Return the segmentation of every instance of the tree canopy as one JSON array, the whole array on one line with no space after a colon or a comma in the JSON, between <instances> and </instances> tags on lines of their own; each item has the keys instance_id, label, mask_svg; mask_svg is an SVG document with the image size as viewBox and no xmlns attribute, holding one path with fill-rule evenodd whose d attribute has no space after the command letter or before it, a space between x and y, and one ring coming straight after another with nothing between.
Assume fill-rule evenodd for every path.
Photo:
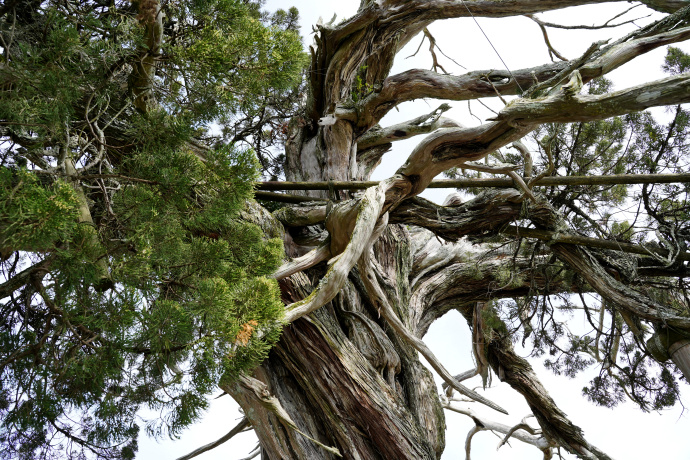
<instances>
[{"instance_id":1,"label":"tree canopy","mask_svg":"<svg viewBox=\"0 0 690 460\"><path fill-rule=\"evenodd\" d=\"M267 278L283 257L282 241L265 235L258 226L241 216L259 173L259 159L246 137L276 122L290 106L304 60L295 27L296 11L262 14L257 3L241 1L165 2L142 0L138 2L63 1L9 1L0 8L0 33L3 58L0 64L0 252L2 256L0 352L0 412L4 458L71 458L83 453L103 458L133 458L139 426L134 414L145 408L159 413L144 425L149 433L174 435L194 421L207 405L207 396L218 384L258 365L278 338L283 311L276 283ZM225 132L223 137L208 137L212 122Z\"/></svg>"},{"instance_id":2,"label":"tree canopy","mask_svg":"<svg viewBox=\"0 0 690 460\"><path fill-rule=\"evenodd\" d=\"M653 20L608 42L582 43L582 56L568 61L553 47L547 31L564 26L540 20L539 13L598 1L557 0L362 1L353 18L315 25L315 42L306 56L297 32L298 11L261 12L262 0L11 1L0 7L0 254L2 273L0 280L0 433L6 458L134 458L142 410L157 413L143 424L150 436L175 435L198 419L218 386L240 404L246 416L222 441L249 426L258 434L262 459L362 458L439 459L445 447L445 409L468 415L476 424L466 440L469 459L473 434L487 429L535 446L547 460L562 450L583 459L609 459L559 407L514 345L518 341L555 373L571 377L588 368L599 370L582 394L593 403L612 408L627 398L646 411L673 407L690 375L690 299L687 294L689 225L687 143L690 126L690 58L677 47L669 46L662 79L615 91L606 74L643 54L690 38L690 4L679 0L638 1L657 13ZM551 61L536 67L446 73L440 48L427 26L440 19L529 16L543 32ZM447 369L422 340L432 323L451 310L459 311L471 328L474 369ZM536 421L506 426L462 404L471 401L503 413L505 409L484 391L494 376L524 397ZM442 205L418 197L437 177L474 178L477 173L510 177L508 187L485 189L469 183ZM487 122L466 126L444 116L451 102L498 98L503 104ZM367 181L395 141L422 137L392 177L358 192L357 181ZM390 74L399 51L417 35L428 41L434 67ZM445 100L436 110L392 126L381 126L388 112L415 98ZM259 187L299 191L251 196L259 178L272 179ZM660 122L644 109L671 106L670 122ZM581 331L567 323L573 314L583 315L589 327ZM445 383L440 395L421 354ZM582 178L577 185L559 185L560 178ZM464 382L477 376L477 389Z\"/></svg>"}]
</instances>

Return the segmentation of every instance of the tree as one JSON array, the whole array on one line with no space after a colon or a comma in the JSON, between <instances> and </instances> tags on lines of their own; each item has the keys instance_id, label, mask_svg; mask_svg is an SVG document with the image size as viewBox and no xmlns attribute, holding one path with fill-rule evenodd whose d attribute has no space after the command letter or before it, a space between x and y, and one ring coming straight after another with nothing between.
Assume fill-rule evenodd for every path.
<instances>
[{"instance_id":1,"label":"tree","mask_svg":"<svg viewBox=\"0 0 690 460\"><path fill-rule=\"evenodd\" d=\"M166 2L143 0L136 2L67 1L10 1L1 6L0 129L2 158L0 168L0 257L3 266L0 342L0 405L3 458L80 458L84 453L101 458L132 458L137 450L137 411L144 408L161 413L146 423L147 433L174 435L198 417L216 385L258 365L280 334L282 307L276 282L267 278L283 257L282 241L265 236L258 226L243 218L261 163L270 165L260 133L279 121L293 103L304 60L299 37L295 31L296 11L262 14L257 3L244 1ZM211 122L221 125L224 136L211 139L207 131ZM250 134L255 150L242 146Z\"/></svg>"},{"instance_id":2,"label":"tree","mask_svg":"<svg viewBox=\"0 0 690 460\"><path fill-rule=\"evenodd\" d=\"M128 3L74 2L12 2L2 7L4 51L0 121L3 138L2 253L4 258L2 353L3 434L13 456L50 455L53 439L102 456L131 457L137 447L129 441L136 431L132 413L142 406L171 408L165 423L173 433L194 420L215 383L240 403L247 417L227 438L249 424L259 437L262 458L439 458L444 446L444 408L453 410L455 392L499 411L504 409L461 382L480 373L485 383L492 373L524 396L539 426L505 427L471 413L477 430L491 429L536 446L550 459L556 447L587 459L608 459L561 410L512 343L531 341L537 357L549 352L548 366L569 376L593 364L602 370L584 392L591 400L611 407L627 396L649 411L674 405L690 351L690 311L686 292L688 227L686 185L646 185L639 189L642 209L626 221L608 212L593 218L593 209L611 210L636 191L616 185L536 188L552 175L582 176L633 173L683 172L688 114L680 105L690 99L687 56L671 48L666 65L671 77L615 92L601 76L644 53L688 38L690 6L678 0L641 2L667 16L611 43L595 43L578 59L511 71L474 71L458 76L446 75L434 56L434 71L415 70L389 75L398 50L421 32L435 45L427 26L436 20L469 16L508 17L597 1L362 1L357 15L339 24L319 24L301 98L295 75L302 61L294 31L296 12L262 15L254 2L228 1L183 3L148 1ZM399 103L420 98L468 100L519 94L487 124L465 128L441 116L446 106L401 125L381 127L378 122ZM432 322L452 309L462 313L472 330L476 369L453 377L421 340ZM251 144L267 174L276 176L283 158L267 148L283 140L285 179L326 190L303 191L301 205L265 208L250 201L239 211L254 175L251 156L241 146ZM443 207L417 197L438 174L462 175L467 169L511 176L515 187L483 191L465 203L450 200ZM336 181L366 180L395 140L426 133L398 173L363 192L350 192ZM556 313L557 308L580 308L593 330L574 334ZM664 105L677 105L671 124L661 125L640 110ZM446 395L438 395L431 374L419 361L420 352L448 385ZM276 270L280 245L259 236L256 225L268 236L281 238L288 260ZM279 318L274 284L261 277L269 273L278 281L285 313ZM597 293L602 303L573 303L583 293ZM223 135L214 138L204 129L219 120ZM79 430L66 423L76 413L82 417Z\"/></svg>"}]
</instances>

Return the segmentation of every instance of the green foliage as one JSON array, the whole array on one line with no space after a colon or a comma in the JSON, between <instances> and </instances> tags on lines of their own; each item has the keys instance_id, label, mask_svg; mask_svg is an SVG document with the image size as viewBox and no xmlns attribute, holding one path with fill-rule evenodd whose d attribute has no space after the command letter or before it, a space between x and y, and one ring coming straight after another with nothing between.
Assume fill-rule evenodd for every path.
<instances>
[{"instance_id":1,"label":"green foliage","mask_svg":"<svg viewBox=\"0 0 690 460\"><path fill-rule=\"evenodd\" d=\"M240 0L213 0L193 2L162 2L165 21L154 77L149 83L157 105L144 114L132 108L137 63L148 54L144 12L151 2L107 1L32 2L2 9L0 29L4 42L0 78L0 264L0 439L4 448L0 458L134 458L142 409L161 416L144 422L148 434L176 436L203 413L209 395L221 381L229 382L258 365L279 338L283 308L276 281L268 278L283 258L282 240L267 238L259 227L240 218L263 166L260 150L278 138L262 139L258 151L250 148L257 134L284 120L294 104L305 58L297 32L297 10L282 11L270 16L260 11L260 3ZM207 137L213 123L225 131L220 137Z\"/></svg>"},{"instance_id":2,"label":"green foliage","mask_svg":"<svg viewBox=\"0 0 690 460\"><path fill-rule=\"evenodd\" d=\"M365 65L360 68L358 73L353 84L351 95L352 102L356 103L364 98L373 91L373 85L367 82L366 81L366 72L367 66Z\"/></svg>"},{"instance_id":3,"label":"green foliage","mask_svg":"<svg viewBox=\"0 0 690 460\"><path fill-rule=\"evenodd\" d=\"M77 226L78 204L74 191L65 181L59 180L48 186L40 184L38 177L25 169L0 168L0 221L2 247L16 247L42 249L51 248L64 234L72 234Z\"/></svg>"},{"instance_id":4,"label":"green foliage","mask_svg":"<svg viewBox=\"0 0 690 460\"><path fill-rule=\"evenodd\" d=\"M207 164L179 148L149 145L125 163L129 173L156 183L126 184L112 199L112 221L100 226L99 239L118 243L93 247L77 243L85 241L84 230L93 232L93 227L76 224L76 207L73 188L61 182L42 187L30 172L20 171L18 187L3 189L3 216L23 215L22 231L3 241L3 246L52 248L50 279L44 279L40 287L25 286L17 298L2 303L6 320L0 338L3 357L12 357L13 350L32 351L23 359L12 359L3 369L3 399L10 401L3 408L5 441L24 445L28 436L35 437L67 410L85 409L81 429L96 446L115 444L135 435L134 413L142 406L167 413L160 422L151 422L147 428L152 435L175 435L199 417L206 405L206 396L221 379L232 379L260 363L279 336L283 308L276 283L266 278L282 259L282 241L265 240L259 228L236 218L250 194L257 169L254 155L224 147L210 156ZM99 277L97 260L107 259L113 287L104 293L95 287ZM35 322L26 324L18 301L28 297ZM55 342L41 344L40 336L47 325ZM17 253L15 262L27 264L27 256ZM22 399L32 400L32 410L26 409ZM11 432L10 426L21 427L22 434ZM35 385L39 377L45 382L40 388ZM20 401L11 395L20 390Z\"/></svg>"},{"instance_id":5,"label":"green foliage","mask_svg":"<svg viewBox=\"0 0 690 460\"><path fill-rule=\"evenodd\" d=\"M617 239L623 241L631 241L633 233L633 227L628 221L621 222L612 222L610 233Z\"/></svg>"},{"instance_id":6,"label":"green foliage","mask_svg":"<svg viewBox=\"0 0 690 460\"><path fill-rule=\"evenodd\" d=\"M675 47L669 46L667 49L667 54L662 69L666 72L674 75L686 72L690 69L690 56L686 54L680 49Z\"/></svg>"},{"instance_id":7,"label":"green foliage","mask_svg":"<svg viewBox=\"0 0 690 460\"><path fill-rule=\"evenodd\" d=\"M268 27L262 22L259 11L247 11L246 2L235 0L215 0L199 2L170 2L166 4L166 14L180 22L193 18L195 25L193 34L173 33L163 50L169 59L162 71L163 82L169 90L163 102L172 104L190 114L199 122L207 122L239 111L246 112L254 108L258 99L268 91L276 92L281 89L295 86L299 81L299 73L306 62L302 50L302 45L296 30L296 10L290 13L278 12ZM193 74L193 79L184 77Z\"/></svg>"}]
</instances>

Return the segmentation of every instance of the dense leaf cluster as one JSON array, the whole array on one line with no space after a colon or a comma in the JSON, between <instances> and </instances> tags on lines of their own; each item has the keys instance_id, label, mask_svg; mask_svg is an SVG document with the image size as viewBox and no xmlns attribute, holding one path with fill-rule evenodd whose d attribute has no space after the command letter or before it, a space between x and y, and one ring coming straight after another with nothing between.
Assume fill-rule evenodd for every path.
<instances>
[{"instance_id":1,"label":"dense leaf cluster","mask_svg":"<svg viewBox=\"0 0 690 460\"><path fill-rule=\"evenodd\" d=\"M142 410L147 409L146 430L153 435L177 435L207 408L207 396L222 380L229 381L256 366L279 337L283 309L276 282L267 278L283 257L282 241L266 238L258 227L240 218L262 168L252 144L265 146L264 133L290 109L303 62L295 10L268 16L260 11L260 3L237 0L104 2L96 1L8 1L0 9L0 234L0 441L4 447L1 458L80 458L86 454L106 458L133 458ZM215 124L228 132L245 130L243 135L214 137L209 129ZM154 73L142 89L142 62L153 62ZM134 99L143 92L151 95L148 109L135 108ZM162 32L151 26L162 16Z\"/></svg>"}]
</instances>

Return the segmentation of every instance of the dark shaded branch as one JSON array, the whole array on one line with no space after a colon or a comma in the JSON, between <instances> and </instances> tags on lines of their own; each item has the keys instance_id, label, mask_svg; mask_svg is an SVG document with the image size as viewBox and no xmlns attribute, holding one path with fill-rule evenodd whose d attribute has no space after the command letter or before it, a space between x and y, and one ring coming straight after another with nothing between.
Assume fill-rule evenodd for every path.
<instances>
[{"instance_id":1,"label":"dark shaded branch","mask_svg":"<svg viewBox=\"0 0 690 460\"><path fill-rule=\"evenodd\" d=\"M534 238L552 243L568 244L596 248L607 249L629 253L649 256L652 254L656 254L662 257L667 257L669 253L667 249L647 247L640 245L617 241L605 240L572 234L536 229L508 225L501 229L501 233L518 237L523 237ZM683 252L678 255L678 260L690 261L690 253Z\"/></svg>"},{"instance_id":2,"label":"dark shaded branch","mask_svg":"<svg viewBox=\"0 0 690 460\"><path fill-rule=\"evenodd\" d=\"M503 335L498 329L494 328L491 335L492 339L488 344L488 358L492 368L501 381L506 382L523 396L539 423L546 438L555 442L570 452L582 458L590 459L611 460L608 456L586 441L580 428L572 423L558 407L539 380L531 366L526 360L515 353L509 337ZM459 310L471 325L473 313L472 308Z\"/></svg>"},{"instance_id":3,"label":"dark shaded branch","mask_svg":"<svg viewBox=\"0 0 690 460\"><path fill-rule=\"evenodd\" d=\"M417 197L403 201L391 214L389 222L420 226L429 230L448 241L456 241L466 235L481 235L498 229L507 223L513 221L518 218L521 206L521 194L515 190L493 191L481 194L474 199L458 206L440 206L422 198Z\"/></svg>"},{"instance_id":4,"label":"dark shaded branch","mask_svg":"<svg viewBox=\"0 0 690 460\"><path fill-rule=\"evenodd\" d=\"M0 299L7 297L13 292L33 281L37 277L44 277L49 271L50 264L53 258L51 255L48 258L36 264L25 269L21 272L12 276L6 281L0 285Z\"/></svg>"}]
</instances>

